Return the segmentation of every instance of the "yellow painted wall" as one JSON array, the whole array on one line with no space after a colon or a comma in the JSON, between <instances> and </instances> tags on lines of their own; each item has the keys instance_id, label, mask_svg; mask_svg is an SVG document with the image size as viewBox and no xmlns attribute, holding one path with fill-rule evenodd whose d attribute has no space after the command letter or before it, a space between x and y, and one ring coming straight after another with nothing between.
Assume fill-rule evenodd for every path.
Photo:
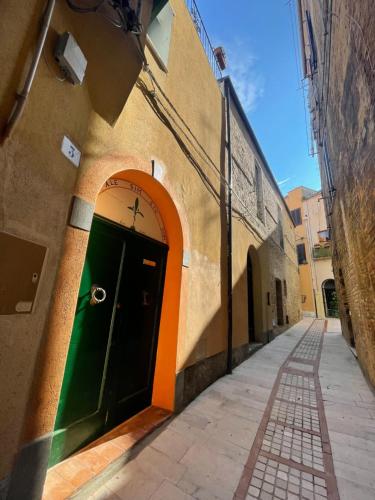
<instances>
[{"instance_id":1,"label":"yellow painted wall","mask_svg":"<svg viewBox=\"0 0 375 500\"><path fill-rule=\"evenodd\" d=\"M123 34L95 15L82 16L71 12L64 2L57 2L45 52L49 67L42 57L24 114L12 137L0 151L0 165L2 182L0 186L1 225L4 230L47 246L48 256L33 315L0 316L1 343L1 395L0 426L3 431L0 478L8 472L20 439L24 418L30 419L27 408L38 352L46 342L48 334L47 317L59 262L71 198L76 183L102 158L112 155L132 155L150 163L154 158L163 166L165 182L174 186L175 201L182 213L187 215L188 237L185 250L190 253L190 269L184 269L187 310L181 320L177 369L225 349L225 311L221 308L220 239L221 226L217 203L207 191L200 178L173 135L163 124L136 85L122 110L129 93L129 73L141 63L130 35ZM151 68L164 91L176 107L214 164L221 168L222 96L183 1L170 2L175 13L167 74L163 72L147 49L146 54ZM0 82L0 123L4 124L33 46L45 2L35 0L23 5L7 2L2 13L0 33L2 78ZM81 87L57 80L58 68L54 65L51 54L56 34L67 30L72 32L88 59L87 77ZM61 155L60 146L63 135L68 135L83 153L81 166L77 169ZM217 178L207 160L201 158L198 145L188 146L206 174L219 189ZM52 402L50 412L38 426L39 432L49 432L54 419ZM147 88L152 89L149 76L143 71L139 78ZM185 129L179 118L178 123L173 125L186 143L186 138L178 127ZM51 402L58 398L59 385L51 393ZM68 347L65 342L61 347L62 361ZM163 101L170 113L172 108Z\"/></svg>"},{"instance_id":2,"label":"yellow painted wall","mask_svg":"<svg viewBox=\"0 0 375 500\"><path fill-rule=\"evenodd\" d=\"M300 284L301 290L301 295L306 297L302 303L302 309L304 313L311 314L315 314L315 305L311 269L311 256L309 252L309 248L306 227L304 219L303 202L303 187L298 187L288 193L288 194L285 198L287 204L290 210L301 208L302 224L295 227L295 245L305 243L306 261L308 263L299 265Z\"/></svg>"},{"instance_id":3,"label":"yellow painted wall","mask_svg":"<svg viewBox=\"0 0 375 500\"><path fill-rule=\"evenodd\" d=\"M218 193L220 189L218 174L223 162L223 98L183 0L172 0L171 4L175 14L167 73L163 71L147 48L146 54L150 67L161 87L179 113L179 118L157 88L157 101L146 91L154 89L148 74L142 71L138 83L132 89L132 79L141 66L134 40L95 15L79 15L71 12L63 1L57 2L45 50L46 61L41 59L25 111L12 137L0 150L0 226L2 230L46 246L48 253L33 314L0 316L1 393L0 420L2 443L0 479L9 473L15 453L23 439L23 426L28 429L27 440L52 431L69 338L58 338L59 330L73 322L72 307L65 304L55 282L58 270L59 284L66 271L66 285L79 283L85 253L67 263L63 257L87 246L88 233L71 230L67 223L72 194L78 192L82 198L92 201L97 193L94 183L90 185L90 176L99 177L109 159L119 170L144 167L151 175L151 159L163 167L162 185L169 191L184 226L184 250L190 257L189 266L182 269L182 294L179 321L177 359L170 359L176 371L226 349L226 282L223 273L223 225L217 200L207 189L196 170L198 164ZM0 125L4 125L31 54L45 2L41 0L31 0L26 3L4 2L0 23L0 65L3 74L0 83ZM88 59L87 77L81 87L57 80L58 70L51 57L57 32L71 31ZM249 245L260 246L236 221L234 228L234 287L238 294L234 346L247 342L246 303L243 279ZM265 293L272 285L267 269L275 247L264 245L259 252L259 260L266 286L261 289L263 302L257 313L257 329L265 331L272 328L274 312L265 302ZM60 153L60 144L65 134L82 150L82 161L78 170ZM46 390L40 400L32 384L38 382L42 363L46 363L50 377L42 381ZM60 301L59 317L49 316L51 304ZM296 320L291 295L286 299L291 318ZM297 275L286 263L279 276ZM292 261L295 256L289 246L285 249ZM286 220L285 232L290 236L290 221ZM74 304L74 297L65 296L68 303ZM166 119L170 121L173 132L165 126ZM134 164L126 162L122 158L134 158Z\"/></svg>"},{"instance_id":4,"label":"yellow painted wall","mask_svg":"<svg viewBox=\"0 0 375 500\"><path fill-rule=\"evenodd\" d=\"M320 192L315 193L303 187L298 187L288 193L285 198L290 210L301 208L302 224L295 227L295 232L296 244L301 243L305 243L306 257L307 263L299 265L299 269L301 288L301 294L306 295L306 302L301 304L303 311L315 314L315 308L317 313L318 317L325 317L324 305L322 291L322 283L328 279L334 279L332 268L332 262L331 258L321 259L312 259L312 251L314 244L319 244L319 239L318 232L327 229L327 223L324 205Z\"/></svg>"},{"instance_id":5,"label":"yellow painted wall","mask_svg":"<svg viewBox=\"0 0 375 500\"><path fill-rule=\"evenodd\" d=\"M305 223L308 233L309 239L308 239L311 252L314 245L319 243L319 237L318 232L327 229L327 222L324 203L320 192L303 201L303 210L307 217ZM334 279L332 267L332 258L325 258L323 259L311 259L310 263L311 267L312 280L315 294L318 317L323 318L325 317L324 301L322 290L322 284L326 279Z\"/></svg>"}]
</instances>

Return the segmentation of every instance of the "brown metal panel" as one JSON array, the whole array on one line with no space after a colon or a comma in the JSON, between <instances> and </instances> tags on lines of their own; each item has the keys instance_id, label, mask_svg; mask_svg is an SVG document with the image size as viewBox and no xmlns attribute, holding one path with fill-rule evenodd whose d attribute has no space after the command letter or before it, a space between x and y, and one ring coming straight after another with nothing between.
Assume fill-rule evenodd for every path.
<instances>
[{"instance_id":1,"label":"brown metal panel","mask_svg":"<svg viewBox=\"0 0 375 500\"><path fill-rule=\"evenodd\" d=\"M0 232L0 314L4 315L22 313L20 314L31 313L33 306L47 249L46 247L17 237L4 232Z\"/></svg>"}]
</instances>

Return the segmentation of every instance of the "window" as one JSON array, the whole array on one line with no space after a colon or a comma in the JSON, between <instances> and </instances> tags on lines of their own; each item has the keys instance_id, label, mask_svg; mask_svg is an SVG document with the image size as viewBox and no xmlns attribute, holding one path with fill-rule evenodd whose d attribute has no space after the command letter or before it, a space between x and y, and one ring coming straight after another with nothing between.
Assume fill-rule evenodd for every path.
<instances>
[{"instance_id":1,"label":"window","mask_svg":"<svg viewBox=\"0 0 375 500\"><path fill-rule=\"evenodd\" d=\"M301 209L299 208L297 209L291 210L291 216L295 225L297 226L302 224Z\"/></svg>"},{"instance_id":2,"label":"window","mask_svg":"<svg viewBox=\"0 0 375 500\"><path fill-rule=\"evenodd\" d=\"M168 2L161 0L156 0L154 2L151 20L148 30L148 37L149 47L160 63L164 66L163 69L167 68L172 28L172 25L174 14Z\"/></svg>"},{"instance_id":3,"label":"window","mask_svg":"<svg viewBox=\"0 0 375 500\"><path fill-rule=\"evenodd\" d=\"M284 249L283 227L282 220L282 212L280 207L278 205L278 228L279 244L282 249Z\"/></svg>"},{"instance_id":4,"label":"window","mask_svg":"<svg viewBox=\"0 0 375 500\"><path fill-rule=\"evenodd\" d=\"M335 191L333 180L333 176L329 157L328 152L326 141L324 141L323 144L323 166L326 180L328 189L328 196L330 200L330 201L332 205L332 201ZM330 210L327 212L330 213Z\"/></svg>"},{"instance_id":5,"label":"window","mask_svg":"<svg viewBox=\"0 0 375 500\"><path fill-rule=\"evenodd\" d=\"M286 298L287 295L287 283L285 279L283 280L284 290L284 294Z\"/></svg>"},{"instance_id":6,"label":"window","mask_svg":"<svg viewBox=\"0 0 375 500\"><path fill-rule=\"evenodd\" d=\"M282 296L282 289L281 280L277 278L275 279L276 291L276 302L277 322L278 326L282 326L284 323L283 301Z\"/></svg>"},{"instance_id":7,"label":"window","mask_svg":"<svg viewBox=\"0 0 375 500\"><path fill-rule=\"evenodd\" d=\"M264 207L263 196L262 177L262 173L261 169L258 164L255 164L255 182L256 186L257 206L257 214L258 218L262 221L264 221Z\"/></svg>"},{"instance_id":8,"label":"window","mask_svg":"<svg viewBox=\"0 0 375 500\"><path fill-rule=\"evenodd\" d=\"M329 229L325 229L327 230L318 231L318 238L320 243L330 241L330 233Z\"/></svg>"},{"instance_id":9,"label":"window","mask_svg":"<svg viewBox=\"0 0 375 500\"><path fill-rule=\"evenodd\" d=\"M311 76L317 69L318 64L317 57L317 50L315 40L310 13L306 10L307 28L309 40L310 56L310 66Z\"/></svg>"},{"instance_id":10,"label":"window","mask_svg":"<svg viewBox=\"0 0 375 500\"><path fill-rule=\"evenodd\" d=\"M306 258L305 244L303 243L301 244L297 244L297 250L298 264L305 264L307 263Z\"/></svg>"}]
</instances>

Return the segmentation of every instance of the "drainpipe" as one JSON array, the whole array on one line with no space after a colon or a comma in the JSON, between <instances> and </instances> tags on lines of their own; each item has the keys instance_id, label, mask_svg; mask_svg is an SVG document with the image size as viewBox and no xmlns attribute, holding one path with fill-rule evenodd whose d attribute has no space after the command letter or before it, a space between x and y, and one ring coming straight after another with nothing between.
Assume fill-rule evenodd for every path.
<instances>
[{"instance_id":1,"label":"drainpipe","mask_svg":"<svg viewBox=\"0 0 375 500\"><path fill-rule=\"evenodd\" d=\"M6 125L2 132L0 140L1 144L5 142L10 136L13 130L21 117L26 104L27 99L31 89L40 58L44 47L47 34L55 5L55 0L48 0L45 12L43 18L39 36L30 67L27 74L23 88L17 95L15 104L11 112Z\"/></svg>"},{"instance_id":2,"label":"drainpipe","mask_svg":"<svg viewBox=\"0 0 375 500\"><path fill-rule=\"evenodd\" d=\"M227 315L228 327L227 336L227 374L232 374L232 341L233 337L232 324L232 318L233 314L232 307L232 162L231 139L230 114L230 94L229 83L226 79L225 84L226 108L227 136L228 171L228 191L227 224L227 274L228 278L227 287L227 308L228 306Z\"/></svg>"},{"instance_id":3,"label":"drainpipe","mask_svg":"<svg viewBox=\"0 0 375 500\"><path fill-rule=\"evenodd\" d=\"M301 55L303 67L303 76L305 77L307 76L307 72L306 55L305 51L304 34L304 30L303 26L304 22L303 18L301 0L298 0L297 3L298 17L299 23L300 37L301 51Z\"/></svg>"}]
</instances>

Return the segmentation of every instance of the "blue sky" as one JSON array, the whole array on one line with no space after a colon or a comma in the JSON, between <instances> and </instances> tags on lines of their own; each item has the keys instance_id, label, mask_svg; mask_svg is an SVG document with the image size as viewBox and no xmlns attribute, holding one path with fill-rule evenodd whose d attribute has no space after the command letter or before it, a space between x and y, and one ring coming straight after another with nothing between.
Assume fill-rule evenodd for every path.
<instances>
[{"instance_id":1,"label":"blue sky","mask_svg":"<svg viewBox=\"0 0 375 500\"><path fill-rule=\"evenodd\" d=\"M231 77L251 124L271 168L284 194L300 185L320 190L320 178L316 157L309 156L305 115L301 86L301 77L297 68L297 61L300 68L300 56L294 0L290 0L291 9L287 0L234 0L230 3L226 0L196 0L211 41L214 46L223 45L227 56L228 69L225 73ZM293 41L291 20L291 11L294 16L295 45ZM310 142L310 128L308 112L306 104L307 124ZM298 58L296 62L296 49Z\"/></svg>"}]
</instances>

